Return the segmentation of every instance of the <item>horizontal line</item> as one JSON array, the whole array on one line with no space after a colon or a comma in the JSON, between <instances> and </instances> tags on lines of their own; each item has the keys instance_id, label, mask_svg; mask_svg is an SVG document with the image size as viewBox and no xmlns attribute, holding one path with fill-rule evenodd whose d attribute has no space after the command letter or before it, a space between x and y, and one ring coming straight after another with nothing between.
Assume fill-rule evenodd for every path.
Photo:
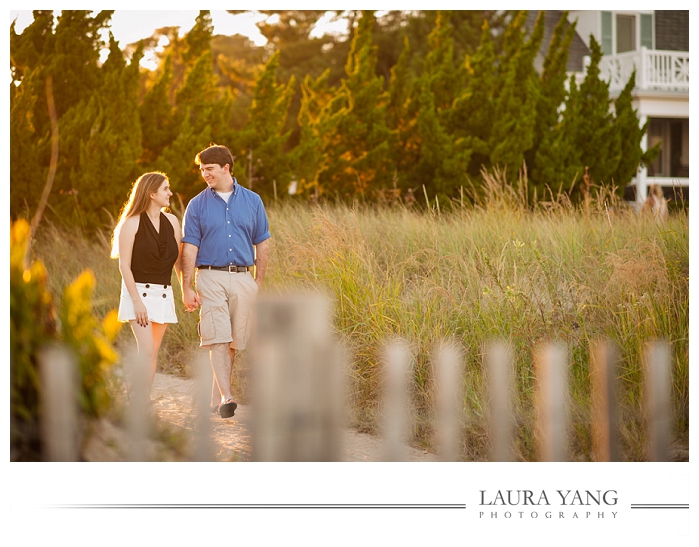
<instances>
[{"instance_id":1,"label":"horizontal line","mask_svg":"<svg viewBox=\"0 0 699 547\"><path fill-rule=\"evenodd\" d=\"M51 508L94 509L466 509L466 504L61 504L47 506Z\"/></svg>"},{"instance_id":2,"label":"horizontal line","mask_svg":"<svg viewBox=\"0 0 699 547\"><path fill-rule=\"evenodd\" d=\"M633 509L689 509L689 504L632 504L631 507Z\"/></svg>"},{"instance_id":3,"label":"horizontal line","mask_svg":"<svg viewBox=\"0 0 699 547\"><path fill-rule=\"evenodd\" d=\"M630 507L689 507L689 503L632 503Z\"/></svg>"}]
</instances>

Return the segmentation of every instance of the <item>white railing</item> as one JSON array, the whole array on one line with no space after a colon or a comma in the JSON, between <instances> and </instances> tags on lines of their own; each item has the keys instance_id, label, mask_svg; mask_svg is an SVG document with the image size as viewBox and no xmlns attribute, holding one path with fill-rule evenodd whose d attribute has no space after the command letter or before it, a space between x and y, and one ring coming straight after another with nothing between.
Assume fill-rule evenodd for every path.
<instances>
[{"instance_id":1,"label":"white railing","mask_svg":"<svg viewBox=\"0 0 699 547\"><path fill-rule=\"evenodd\" d=\"M610 83L610 92L621 91L628 81L634 68L636 68L636 85L637 89L689 92L689 52L650 50L644 47L639 51L635 51L614 55L603 56L600 64L601 78Z\"/></svg>"}]
</instances>

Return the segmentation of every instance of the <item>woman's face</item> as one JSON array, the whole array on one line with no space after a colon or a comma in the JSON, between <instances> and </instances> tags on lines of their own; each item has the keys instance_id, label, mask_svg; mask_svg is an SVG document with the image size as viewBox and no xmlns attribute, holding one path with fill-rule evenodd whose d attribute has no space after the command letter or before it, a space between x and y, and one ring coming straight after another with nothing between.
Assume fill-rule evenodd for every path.
<instances>
[{"instance_id":1,"label":"woman's face","mask_svg":"<svg viewBox=\"0 0 699 547\"><path fill-rule=\"evenodd\" d=\"M151 199L160 207L168 207L170 204L170 197L173 195L170 189L169 181L166 179L161 184L157 191L151 194Z\"/></svg>"}]
</instances>

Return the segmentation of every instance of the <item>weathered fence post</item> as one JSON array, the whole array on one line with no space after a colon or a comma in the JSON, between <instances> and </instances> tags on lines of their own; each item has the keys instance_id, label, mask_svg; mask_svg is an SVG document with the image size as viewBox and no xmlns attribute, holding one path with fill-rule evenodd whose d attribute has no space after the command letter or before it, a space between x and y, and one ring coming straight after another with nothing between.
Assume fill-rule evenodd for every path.
<instances>
[{"instance_id":1,"label":"weathered fence post","mask_svg":"<svg viewBox=\"0 0 699 547\"><path fill-rule=\"evenodd\" d=\"M320 295L293 295L284 297L259 298L256 312L256 331L253 336L251 356L253 380L253 459L257 461L335 461L340 459L341 427L344 408L344 361L341 350L331 337L331 307L328 299Z\"/></svg>"},{"instance_id":2,"label":"weathered fence post","mask_svg":"<svg viewBox=\"0 0 699 547\"><path fill-rule=\"evenodd\" d=\"M508 462L513 459L512 446L513 428L512 417L511 400L514 387L513 382L513 363L511 349L505 343L498 341L489 342L486 349L486 365L488 380L489 411L488 422L488 430L491 446L491 461Z\"/></svg>"},{"instance_id":3,"label":"weathered fence post","mask_svg":"<svg viewBox=\"0 0 699 547\"><path fill-rule=\"evenodd\" d=\"M555 462L566 461L567 455L568 405L567 399L568 385L568 365L566 348L561 344L550 344L539 349L535 355L535 368L538 385L538 389L536 399L539 461Z\"/></svg>"},{"instance_id":4,"label":"weathered fence post","mask_svg":"<svg viewBox=\"0 0 699 547\"><path fill-rule=\"evenodd\" d=\"M75 461L79 458L77 449L78 443L78 378L76 360L74 355L67 347L56 345L51 345L40 350L38 357L42 399L41 403L42 407L40 421L42 440L42 448L45 461Z\"/></svg>"},{"instance_id":5,"label":"weathered fence post","mask_svg":"<svg viewBox=\"0 0 699 547\"><path fill-rule=\"evenodd\" d=\"M382 434L386 442L385 447L385 461L397 462L406 461L406 444L411 422L410 404L409 400L411 357L408 345L404 340L394 340L387 345L384 351L384 379L385 383L383 397L384 406L382 424Z\"/></svg>"},{"instance_id":6,"label":"weathered fence post","mask_svg":"<svg viewBox=\"0 0 699 547\"><path fill-rule=\"evenodd\" d=\"M455 344L444 344L438 349L434 363L435 380L436 384L437 444L441 461L458 461L461 450L463 405L463 363L461 353Z\"/></svg>"},{"instance_id":7,"label":"weathered fence post","mask_svg":"<svg viewBox=\"0 0 699 547\"><path fill-rule=\"evenodd\" d=\"M201 462L214 461L211 439L212 426L211 422L210 397L213 374L208 353L204 350L198 350L195 355L194 364L196 384L196 392L193 399L196 424L190 440L192 459Z\"/></svg>"},{"instance_id":8,"label":"weathered fence post","mask_svg":"<svg viewBox=\"0 0 699 547\"><path fill-rule=\"evenodd\" d=\"M647 346L644 357L644 377L646 404L646 419L648 439L648 461L669 461L669 448L672 425L671 390L672 383L671 364L671 346L667 343L658 341Z\"/></svg>"},{"instance_id":9,"label":"weathered fence post","mask_svg":"<svg viewBox=\"0 0 699 547\"><path fill-rule=\"evenodd\" d=\"M128 435L128 445L127 456L130 461L139 462L147 460L147 444L150 434L151 417L148 412L150 400L148 390L148 379L150 363L137 353L136 349L132 347L126 352L124 361L125 379L127 387L128 399L125 417Z\"/></svg>"},{"instance_id":10,"label":"weathered fence post","mask_svg":"<svg viewBox=\"0 0 699 547\"><path fill-rule=\"evenodd\" d=\"M592 384L592 404L593 444L596 461L621 461L621 454L618 427L618 415L616 389L616 384L618 364L618 350L612 342L599 341L593 344L590 351Z\"/></svg>"}]
</instances>

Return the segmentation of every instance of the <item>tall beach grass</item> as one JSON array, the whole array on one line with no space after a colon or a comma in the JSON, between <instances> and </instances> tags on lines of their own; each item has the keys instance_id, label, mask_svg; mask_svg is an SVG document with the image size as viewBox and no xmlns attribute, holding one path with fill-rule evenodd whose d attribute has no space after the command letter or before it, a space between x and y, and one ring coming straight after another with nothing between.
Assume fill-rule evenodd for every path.
<instances>
[{"instance_id":1,"label":"tall beach grass","mask_svg":"<svg viewBox=\"0 0 699 547\"><path fill-rule=\"evenodd\" d=\"M679 211L662 224L628 210L603 190L584 207L574 207L564 199L529 204L524 193L494 177L476 204L434 204L425 212L398 204L383 207L330 205L324 206L284 202L267 204L273 240L271 256L263 292L280 293L311 289L326 291L335 301L334 328L352 355L349 403L351 424L368 433L377 430L381 386L380 356L386 341L398 336L408 341L413 353L411 399L415 417L414 443L427 447L432 444L433 384L431 358L439 342L451 339L462 347L465 359L463 459L481 460L487 458L486 399L482 360L484 343L495 338L509 342L514 350L516 376L517 458L534 460L533 353L538 344L560 340L569 346L572 417L570 449L576 460L592 458L589 356L590 344L601 337L617 343L622 356L620 392L623 452L627 460L644 459L642 356L645 342L662 337L673 344L674 436L679 443L688 444L689 420L689 233L687 211ZM33 251L46 265L55 294L85 266L94 270L98 283L95 304L99 314L118 306L120 278L116 261L108 259L108 236L86 238L73 231L43 225ZM161 369L186 376L197 344L196 316L184 313L176 285L177 310L180 323L167 329L161 356ZM234 379L240 400L247 400L247 365L243 357ZM123 328L120 343L130 344L131 332Z\"/></svg>"}]
</instances>

